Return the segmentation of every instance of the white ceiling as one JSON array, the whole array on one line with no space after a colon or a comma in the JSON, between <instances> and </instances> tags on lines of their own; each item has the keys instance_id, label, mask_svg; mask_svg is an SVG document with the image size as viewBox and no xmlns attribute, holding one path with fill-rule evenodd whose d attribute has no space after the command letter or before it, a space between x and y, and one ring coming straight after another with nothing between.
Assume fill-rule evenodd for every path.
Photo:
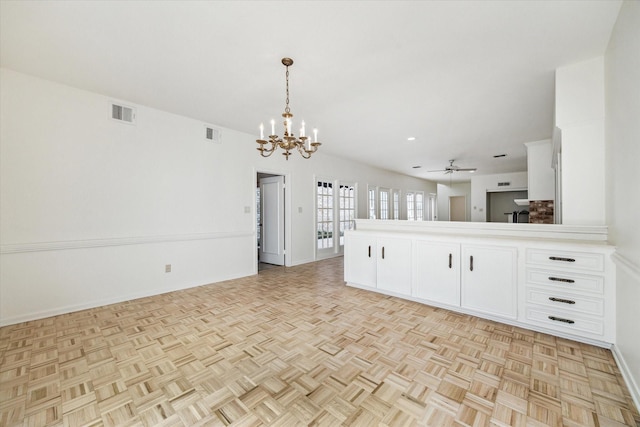
<instances>
[{"instance_id":1,"label":"white ceiling","mask_svg":"<svg viewBox=\"0 0 640 427\"><path fill-rule=\"evenodd\" d=\"M595 1L254 1L0 1L0 62L2 66L69 85L257 135L259 123L279 118L284 108L284 67L279 61L286 55L296 62L290 69L291 103L295 130L303 118L308 128L318 127L322 151L409 175L448 181L449 176L425 171L444 168L452 158L459 167L478 167L478 174L526 171L525 142L551 138L553 123L554 69L603 54L622 2L617 0ZM468 172L455 173L453 180L469 180ZM506 158L494 159L494 154L507 154ZM289 161L303 161L297 155Z\"/></svg>"}]
</instances>

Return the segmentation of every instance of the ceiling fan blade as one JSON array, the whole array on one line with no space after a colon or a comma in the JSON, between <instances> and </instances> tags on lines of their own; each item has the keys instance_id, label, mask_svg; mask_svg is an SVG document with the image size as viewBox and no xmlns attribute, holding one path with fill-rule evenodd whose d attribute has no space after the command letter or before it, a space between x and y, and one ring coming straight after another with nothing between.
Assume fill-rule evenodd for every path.
<instances>
[{"instance_id":1,"label":"ceiling fan blade","mask_svg":"<svg viewBox=\"0 0 640 427\"><path fill-rule=\"evenodd\" d=\"M430 170L426 172L443 172L447 171L447 169L443 169L441 170Z\"/></svg>"},{"instance_id":2,"label":"ceiling fan blade","mask_svg":"<svg viewBox=\"0 0 640 427\"><path fill-rule=\"evenodd\" d=\"M476 168L457 168L456 171L475 171L478 169Z\"/></svg>"}]
</instances>

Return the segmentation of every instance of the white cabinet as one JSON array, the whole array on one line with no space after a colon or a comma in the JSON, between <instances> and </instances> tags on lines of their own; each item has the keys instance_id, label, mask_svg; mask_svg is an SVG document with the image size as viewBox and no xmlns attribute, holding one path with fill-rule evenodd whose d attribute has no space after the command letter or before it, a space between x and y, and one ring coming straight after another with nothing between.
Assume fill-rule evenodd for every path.
<instances>
[{"instance_id":1,"label":"white cabinet","mask_svg":"<svg viewBox=\"0 0 640 427\"><path fill-rule=\"evenodd\" d=\"M377 265L377 288L386 291L396 294L411 296L412 245L412 239L401 238L386 237L377 239L378 254Z\"/></svg>"},{"instance_id":2,"label":"white cabinet","mask_svg":"<svg viewBox=\"0 0 640 427\"><path fill-rule=\"evenodd\" d=\"M526 249L524 311L522 321L535 327L542 327L565 333L608 342L613 342L615 338L614 294L612 293L611 276L607 271L609 262L606 255L610 250L604 246L602 249L592 248L589 252L564 246L554 247L534 247Z\"/></svg>"},{"instance_id":3,"label":"white cabinet","mask_svg":"<svg viewBox=\"0 0 640 427\"><path fill-rule=\"evenodd\" d=\"M461 306L476 311L482 312L490 315L514 319L517 317L517 248L513 247L469 245L462 245Z\"/></svg>"},{"instance_id":4,"label":"white cabinet","mask_svg":"<svg viewBox=\"0 0 640 427\"><path fill-rule=\"evenodd\" d=\"M376 260L377 256L376 241L376 237L365 234L347 233L345 237L344 261L344 273L346 282L369 287L376 287L377 281L377 271Z\"/></svg>"},{"instance_id":5,"label":"white cabinet","mask_svg":"<svg viewBox=\"0 0 640 427\"><path fill-rule=\"evenodd\" d=\"M614 248L605 243L579 240L585 228L569 228L571 239L563 235L564 228L554 231L557 227L536 227L532 224L521 225L508 224L526 235L500 236L506 225L469 224L419 224L415 222L364 220L364 229L346 232L345 257L345 280L348 284L514 325L599 345L615 342L615 267L611 259ZM485 228L499 234L491 236ZM532 237L533 232L540 234Z\"/></svg>"},{"instance_id":6,"label":"white cabinet","mask_svg":"<svg viewBox=\"0 0 640 427\"><path fill-rule=\"evenodd\" d=\"M412 239L389 237L377 237L369 234L347 233L345 248L345 282L365 287L376 288L390 293L411 296Z\"/></svg>"},{"instance_id":7,"label":"white cabinet","mask_svg":"<svg viewBox=\"0 0 640 427\"><path fill-rule=\"evenodd\" d=\"M416 269L416 282L414 296L420 299L455 306L460 306L460 245L455 243L418 240L416 244L416 255L415 259Z\"/></svg>"}]
</instances>

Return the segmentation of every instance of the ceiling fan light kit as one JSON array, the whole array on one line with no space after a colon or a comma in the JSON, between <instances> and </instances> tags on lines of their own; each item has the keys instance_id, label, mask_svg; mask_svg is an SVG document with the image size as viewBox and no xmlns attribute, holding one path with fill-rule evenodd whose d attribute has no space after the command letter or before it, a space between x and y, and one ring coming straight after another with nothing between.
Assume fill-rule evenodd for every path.
<instances>
[{"instance_id":1,"label":"ceiling fan light kit","mask_svg":"<svg viewBox=\"0 0 640 427\"><path fill-rule=\"evenodd\" d=\"M260 145L257 149L263 157L269 157L278 147L285 151L282 154L288 159L291 150L297 149L301 156L306 159L310 158L312 154L316 152L321 143L317 139L318 129L313 129L313 143L310 137L306 136L305 122L301 121L300 136L296 137L292 131L292 119L293 115L290 111L289 102L289 66L293 65L293 59L285 57L281 61L286 68L286 100L284 113L281 115L284 119L284 134L280 138L275 132L275 120L270 120L271 128L271 133L268 137L268 142L264 137L264 125L260 123L260 139L255 141ZM271 145L267 147L264 145Z\"/></svg>"}]
</instances>

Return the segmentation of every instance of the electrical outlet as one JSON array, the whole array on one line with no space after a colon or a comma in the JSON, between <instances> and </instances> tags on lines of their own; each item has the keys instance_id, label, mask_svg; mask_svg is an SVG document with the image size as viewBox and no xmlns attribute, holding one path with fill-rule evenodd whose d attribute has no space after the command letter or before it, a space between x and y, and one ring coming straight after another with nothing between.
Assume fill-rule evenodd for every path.
<instances>
[{"instance_id":1,"label":"electrical outlet","mask_svg":"<svg viewBox=\"0 0 640 427\"><path fill-rule=\"evenodd\" d=\"M165 267L165 273L170 273L171 271L171 264L166 264Z\"/></svg>"}]
</instances>

